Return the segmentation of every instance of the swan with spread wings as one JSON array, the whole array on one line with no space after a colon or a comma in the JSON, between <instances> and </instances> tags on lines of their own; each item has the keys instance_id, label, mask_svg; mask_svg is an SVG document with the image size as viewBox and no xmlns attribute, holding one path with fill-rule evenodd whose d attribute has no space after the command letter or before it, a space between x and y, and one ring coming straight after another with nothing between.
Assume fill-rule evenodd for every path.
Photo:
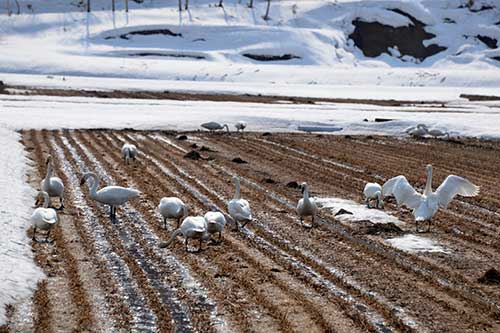
<instances>
[{"instance_id":1,"label":"swan with spread wings","mask_svg":"<svg viewBox=\"0 0 500 333\"><path fill-rule=\"evenodd\" d=\"M419 227L419 223L428 222L428 226L427 230L422 232L426 232L430 231L431 219L435 215L439 208L446 208L456 195L468 197L479 195L479 187L473 184L467 179L454 175L449 175L441 185L437 189L434 193L432 190L432 174L433 170L431 165L426 165L427 176L427 180L424 192L422 194L417 192L409 183L405 176L401 175L390 179L383 185L382 191L384 197L389 196L395 196L398 206L404 205L413 210L413 214L415 218L417 232L420 232Z\"/></svg>"}]
</instances>

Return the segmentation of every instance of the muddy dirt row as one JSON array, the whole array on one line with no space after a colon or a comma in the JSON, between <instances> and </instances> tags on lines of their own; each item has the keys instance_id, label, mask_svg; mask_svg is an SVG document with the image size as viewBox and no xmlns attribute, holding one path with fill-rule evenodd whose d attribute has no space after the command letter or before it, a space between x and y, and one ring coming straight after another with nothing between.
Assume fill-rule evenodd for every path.
<instances>
[{"instance_id":1,"label":"muddy dirt row","mask_svg":"<svg viewBox=\"0 0 500 333\"><path fill-rule=\"evenodd\" d=\"M46 331L96 330L195 331L305 331L309 332L402 331L500 331L500 293L498 285L479 282L479 278L490 268L500 269L500 194L494 189L499 180L496 166L500 164L500 143L465 140L460 143L435 140L406 140L384 137L350 137L295 134L274 134L264 136L260 133L230 134L186 133L188 140L177 140L174 133L143 131L23 131L23 141L36 166L30 180L35 188L45 173L45 156L53 155L55 172L66 184L65 205L53 244L33 244L37 261L48 277L39 287L31 304L14 307L9 313L9 330L22 332L31 326ZM351 222L340 218L327 209L321 209L318 226L310 230L303 229L294 211L301 190L289 186L290 182L309 182L314 196L349 199L362 203L362 188L367 181L381 182L403 173L413 185L422 188L425 181L425 166L428 162L435 166L435 188L450 172L466 177L482 188L479 197L456 200L436 215L429 238L443 246L447 253L406 252L391 246L386 239L415 232L412 215L406 210L398 211L393 200L386 203L385 211L403 221L399 230L383 229L376 233L368 232L371 221ZM240 175L242 183L242 196L250 202L255 219L239 232L228 224L221 244L207 242L200 253L186 252L181 240L165 250L158 245L167 239L175 228L174 221L164 230L156 207L162 196L178 196L189 205L190 215L198 215L210 210L226 210L226 203L234 194L231 175ZM87 185L80 187L79 181L85 171L94 171L101 179L101 185L129 186L141 190L141 196L118 210L118 220L114 223L109 220L109 210L89 198ZM136 163L127 166L121 161L120 147L125 141L138 145L140 154ZM184 156L195 149L201 158L191 159Z\"/></svg>"}]
</instances>

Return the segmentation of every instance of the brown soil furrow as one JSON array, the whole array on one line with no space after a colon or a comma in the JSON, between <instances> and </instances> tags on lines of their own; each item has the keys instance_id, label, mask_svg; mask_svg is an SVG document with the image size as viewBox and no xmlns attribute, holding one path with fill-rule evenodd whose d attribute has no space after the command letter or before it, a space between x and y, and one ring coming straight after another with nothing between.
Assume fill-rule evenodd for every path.
<instances>
[{"instance_id":1,"label":"brown soil furrow","mask_svg":"<svg viewBox=\"0 0 500 333\"><path fill-rule=\"evenodd\" d=\"M105 227L100 221L107 221L106 217L99 215L98 211L85 197L79 187L74 185L79 183L79 178L75 175L80 174L79 167L73 158L74 148L58 136L52 136L51 142L62 169L69 181L65 184L74 184L69 188L73 195L73 200L78 210L78 215L83 217L85 221L81 232L87 240L86 243L91 245L90 251L93 257L98 259L100 271L106 277L100 281L104 281L108 291L106 296L111 296L107 299L116 308L115 315L121 318L120 324L133 328L139 328L143 330L150 330L156 328L156 317L146 305L144 298L131 274L125 257L117 248Z\"/></svg>"},{"instance_id":2,"label":"brown soil furrow","mask_svg":"<svg viewBox=\"0 0 500 333\"><path fill-rule=\"evenodd\" d=\"M157 323L160 330L168 330L177 329L181 331L191 331L192 327L188 312L184 310L179 302L172 302L171 291L168 285L164 285L159 278L161 276L157 269L152 265L141 248L136 243L127 227L128 224L139 223L143 223L140 216L136 215L130 220L126 221L122 219L111 223L107 217L108 207L104 209L93 202L88 203L100 218L101 224L105 231L107 240L124 261L131 272L132 283L137 289L136 293L141 293L145 299L142 302L142 297L138 297L138 301L143 303L142 307L153 313L154 317L158 318ZM76 141L66 132L63 138L66 142L68 148L74 149L74 153L73 157L80 170L95 170L98 175L103 178L102 171L90 155L86 148ZM112 179L107 175L108 181L113 184Z\"/></svg>"},{"instance_id":3,"label":"brown soil furrow","mask_svg":"<svg viewBox=\"0 0 500 333\"><path fill-rule=\"evenodd\" d=\"M293 262L294 258L291 257L287 259L284 259L279 256L277 256L275 252L279 250L271 246L271 249L270 247L262 249L270 255L273 256L275 261L282 262L282 265L287 265L291 269L297 271L298 276L303 276L310 281L313 280L312 284L318 287L318 280L321 277L311 277L310 267L306 272L299 270L305 266L298 261L294 265ZM209 207L217 207L213 202L214 199L209 199L195 189L190 185L186 184L186 181L177 179L178 176L172 175L172 177L195 193L194 197ZM333 296L337 297L341 297L340 302L343 296L338 294L337 288L329 282L324 281L319 285L322 289L325 284L329 286L326 290L330 293L335 290ZM146 157L150 159L163 158L159 156L164 154L164 150L163 153L158 152L153 154L150 150ZM161 171L168 175L173 173L169 170L162 166ZM247 241L251 241L256 245L262 248L262 244L257 244L251 240L255 237L250 237L246 234ZM178 170L176 166L169 165L169 167L176 170L176 172L182 172ZM366 312L366 306L360 305L365 309L364 312ZM188 177L188 182L195 180L193 180ZM220 201L220 200L215 193L216 199ZM195 186L195 187L200 185L198 182ZM350 299L346 302L353 302ZM220 203L224 206L224 201ZM212 192L211 194L212 198L214 195ZM162 160L162 163L166 162L166 161ZM286 258L290 256L285 255ZM148 146L154 146L153 144ZM167 161L167 162L167 164L171 163ZM314 273L316 275L318 274Z\"/></svg>"},{"instance_id":4,"label":"brown soil furrow","mask_svg":"<svg viewBox=\"0 0 500 333\"><path fill-rule=\"evenodd\" d=\"M322 317L318 317L321 308L314 305L305 297L304 297L302 292L298 293L294 290L294 294L290 294L292 287L290 283L286 285L276 278L272 278L273 288L275 284L282 290L281 294L284 290L288 295L289 300L283 303L290 303L290 299L294 299L294 302L299 301L299 304L307 305L304 308L311 316L316 317L313 321L317 324L319 323L324 328L321 330L332 330L332 327L325 322ZM259 263L270 260L254 252L251 256L249 255L240 244L235 243L235 239L231 237L226 236L226 242L230 242L231 247L236 246L238 250L236 254L238 258L246 258L246 260L253 263L252 266L257 266L256 271L260 272L264 271L268 271L271 269L277 270L276 265L272 266L269 263L270 268L266 269ZM121 144L124 140L112 135L111 135L115 145ZM292 288L300 290L301 286L295 285ZM141 172L133 178L139 178L143 172ZM294 309L290 305L286 306L289 310ZM107 135L100 136L104 141ZM286 276L283 272L280 275L282 278ZM115 162L120 163L119 156ZM307 296L311 297L311 291L309 291ZM308 329L311 330L313 326L308 326ZM338 315L335 321L339 322ZM118 150L119 146L115 146L117 152ZM257 286L253 286L253 288L259 288L258 284ZM260 259L256 261L255 256ZM293 329L298 329L301 327L296 327ZM274 297L280 296L275 294ZM109 142L109 144L113 144L113 142ZM227 248L224 252L228 252ZM300 321L304 321L302 317ZM270 292L270 287L267 292ZM266 278L272 277L271 275ZM303 323L307 325L307 322ZM144 167L138 169L143 169ZM106 145L108 145L107 141Z\"/></svg>"},{"instance_id":5,"label":"brown soil furrow","mask_svg":"<svg viewBox=\"0 0 500 333\"><path fill-rule=\"evenodd\" d=\"M323 146L318 146L317 142L313 143L309 140L299 141L295 142L281 137L276 136L275 139L271 138L265 140L258 138L254 138L260 142L287 147L288 150L295 149L300 151L317 152L325 149L325 145L332 146L329 150L337 154L341 154L341 157L349 163L362 161L369 164L364 167L368 170L372 170L374 174L380 173L385 174L379 166L389 167L388 170L398 170L399 174L404 173L409 179L412 182L420 181L424 172L424 163L432 162L434 164L436 175L443 178L450 173L457 173L462 175L463 170L467 170L467 176L478 184L484 186L489 187L494 181L495 170L488 170L488 165L497 165L492 161L487 164L470 166L469 163L462 167L457 167L460 165L456 158L451 156L461 156L461 160L476 160L475 156L463 157L463 151L453 151L452 155L448 158L443 158L443 152L447 149L440 149L438 154L431 154L430 150L436 146L442 148L442 144L430 145L425 145L423 150L417 151L412 151L412 148L422 146L416 145L412 141L388 139L382 145L372 146L379 141L372 140L373 144L364 149L363 146L358 145L363 141L358 140L340 141L329 137L328 141L322 142ZM412 172L401 172L402 168L412 166ZM385 175L387 179L396 175L389 173ZM337 150L346 151L350 154L340 153ZM295 148L290 148L288 144L293 144ZM392 142L396 142L397 146L393 147ZM499 201L497 200L493 202L498 205ZM475 172L475 170L481 170L481 172ZM494 199L489 196L488 200ZM366 160L366 156L371 157ZM478 198L473 200L477 202ZM413 175L417 176L416 180ZM404 150L404 154L400 153ZM449 164L451 160L453 164ZM411 156L418 156L414 158ZM490 171L486 173L483 171Z\"/></svg>"},{"instance_id":6,"label":"brown soil furrow","mask_svg":"<svg viewBox=\"0 0 500 333\"><path fill-rule=\"evenodd\" d=\"M75 254L70 249L69 241L70 237L65 231L66 224L68 223L65 212L59 212L60 224L52 234L55 240L53 244L43 244L33 243L33 247L37 250L37 258L40 265L45 271L48 276L47 290L50 294L49 297L53 298L54 307L65 306L62 310L54 311L52 323L63 330L72 330L78 328L86 330L94 326L91 314L91 308L86 290L83 285L80 279L78 263L75 258ZM46 146L42 144L33 132L25 132L23 138L31 138L31 142L26 147L32 150L34 159L37 164L38 175L45 174L45 158L50 152ZM39 175L36 180L32 179L32 186L38 188L41 178Z\"/></svg>"},{"instance_id":7,"label":"brown soil furrow","mask_svg":"<svg viewBox=\"0 0 500 333\"><path fill-rule=\"evenodd\" d=\"M173 156L172 154L169 154L169 158L168 161L161 161L164 162L171 163ZM277 238L276 235L272 235L272 237L270 237L271 241L276 241ZM216 197L217 198L213 200L220 200L220 196L215 195ZM204 177L200 176L202 175L198 176L197 175L196 179L200 179ZM214 185L212 186L216 188L221 185ZM224 205L225 200L223 198L222 203ZM202 171L205 173L206 173L206 170ZM351 284L350 289L352 289L352 285ZM327 274L330 274L331 276L331 272ZM154 144L150 144L151 146ZM213 193L212 196L214 195ZM307 261L307 258L306 259ZM337 278L338 280L338 277Z\"/></svg>"},{"instance_id":8,"label":"brown soil furrow","mask_svg":"<svg viewBox=\"0 0 500 333\"><path fill-rule=\"evenodd\" d=\"M444 219L440 219L443 213L451 210L443 210L434 218L435 222L434 225L448 233L461 224L463 232L459 234L459 238L464 238L469 242L477 243L481 245L484 250L484 245L489 247L497 238L497 234L496 230L490 230L495 226L487 225L481 222L479 226L471 225L462 221L463 216L459 215L455 212L451 212L454 217L451 224L448 216ZM335 174L329 173L329 168L315 166L314 164L301 158L295 158L294 167L301 165L303 169L302 173L310 173L316 178L322 179L317 184L324 184L333 183L336 187L328 187L327 192L343 190L342 196L353 196L353 188L352 183L345 181L347 177L344 173L340 178ZM274 159L277 153L271 149L273 152L272 156L269 156L271 150L258 151L262 149L255 148L245 154L246 145L243 144L239 145L238 141L234 140L231 145L220 143L229 151L235 150L241 155L247 158L257 155L261 161L270 161L270 168L274 167L275 161ZM354 200L359 201L362 190L362 186L355 189L355 196ZM471 233L479 233L481 237L470 236ZM311 173L315 168L318 172ZM465 217L470 222L471 217ZM285 157L285 154L278 153ZM388 207L395 207L388 204ZM480 250L476 246L475 250ZM334 181L332 177L336 178ZM475 222L477 219L473 219ZM487 230L483 227L487 227Z\"/></svg>"},{"instance_id":9,"label":"brown soil furrow","mask_svg":"<svg viewBox=\"0 0 500 333\"><path fill-rule=\"evenodd\" d=\"M489 259L495 261L496 255L494 255L494 251L488 251L485 253L491 253L489 254L493 256ZM437 270L439 271L440 269L438 265L434 264L434 267L430 270ZM242 172L244 172L248 174L250 173L250 170L248 168L243 171L239 170ZM259 170L262 170L262 165L263 159L260 159L261 163L260 165L259 163ZM266 190L272 187L275 188L275 186L273 185L268 185ZM290 173L290 168L287 168L288 176ZM464 245L462 244L459 244L461 245L456 247L459 248ZM234 148L236 149L240 149L239 146L238 148ZM235 164L231 164L232 167ZM257 181L261 180L259 179L255 180ZM463 260L463 257L461 257L461 260ZM474 279L476 278L478 277L474 277ZM291 191L286 191L289 192Z\"/></svg>"}]
</instances>

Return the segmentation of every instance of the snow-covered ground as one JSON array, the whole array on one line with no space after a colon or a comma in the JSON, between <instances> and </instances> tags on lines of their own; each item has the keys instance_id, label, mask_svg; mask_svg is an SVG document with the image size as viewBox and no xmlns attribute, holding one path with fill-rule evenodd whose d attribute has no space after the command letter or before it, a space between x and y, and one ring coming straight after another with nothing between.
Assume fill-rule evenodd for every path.
<instances>
[{"instance_id":1,"label":"snow-covered ground","mask_svg":"<svg viewBox=\"0 0 500 333\"><path fill-rule=\"evenodd\" d=\"M497 24L500 8L475 12L459 7L467 1L451 0L406 0L298 1L277 1L272 3L269 20L263 20L266 1L256 1L255 8L249 8L239 0L226 0L222 8L215 6L215 0L193 1L189 10L179 13L175 1L144 1L141 5L131 1L130 13L124 13L122 2L117 2L118 11L113 14L109 9L112 1L92 0L93 11L86 14L84 6L77 6L71 1L55 0L50 3L40 0L20 0L23 15L5 15L5 1L0 2L0 73L50 74L55 75L175 80L191 82L202 81L271 84L386 86L481 87L500 88L500 62L491 57L500 56L499 48L491 49L476 37L485 36L500 40L500 28ZM354 31L353 20L358 18L367 22L378 22L393 26L409 26L410 20L392 9L400 9L427 24L426 31L437 36L425 41L424 45L437 44L448 49L420 62L410 57L398 57L397 51L374 58L365 57L348 36ZM280 55L289 54L301 57L285 61L263 62L244 57L248 53L262 55ZM156 34L148 35L130 34L139 31L149 31L157 29L181 35ZM477 6L495 4L496 0L476 0Z\"/></svg>"},{"instance_id":2,"label":"snow-covered ground","mask_svg":"<svg viewBox=\"0 0 500 333\"><path fill-rule=\"evenodd\" d=\"M2 154L0 154L0 224L3 228L0 237L0 325L5 322L5 304L12 304L22 298L30 295L39 279L43 277L41 270L35 265L29 239L26 234L26 230L29 226L29 219L34 201L33 196L33 189L25 182L28 165L24 148L19 141L20 134L0 126L0 146L2 146Z\"/></svg>"}]
</instances>

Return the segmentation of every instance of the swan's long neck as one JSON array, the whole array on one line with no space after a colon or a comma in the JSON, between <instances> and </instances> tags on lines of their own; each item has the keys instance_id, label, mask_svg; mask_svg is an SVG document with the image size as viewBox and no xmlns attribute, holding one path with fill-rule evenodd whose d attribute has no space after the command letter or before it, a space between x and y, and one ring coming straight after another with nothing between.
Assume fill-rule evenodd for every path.
<instances>
[{"instance_id":1,"label":"swan's long neck","mask_svg":"<svg viewBox=\"0 0 500 333\"><path fill-rule=\"evenodd\" d=\"M239 180L235 179L235 181L234 181L236 189L233 199L240 199L240 184Z\"/></svg>"},{"instance_id":2,"label":"swan's long neck","mask_svg":"<svg viewBox=\"0 0 500 333\"><path fill-rule=\"evenodd\" d=\"M305 201L309 201L310 195L309 197L309 192L308 185L305 185L304 188L303 198Z\"/></svg>"},{"instance_id":3,"label":"swan's long neck","mask_svg":"<svg viewBox=\"0 0 500 333\"><path fill-rule=\"evenodd\" d=\"M90 190L91 195L94 196L97 194L97 189L99 181L99 180L98 176L92 173L92 174L87 175L89 176L87 177L92 179L92 184Z\"/></svg>"},{"instance_id":4,"label":"swan's long neck","mask_svg":"<svg viewBox=\"0 0 500 333\"><path fill-rule=\"evenodd\" d=\"M47 166L47 171L45 179L45 181L50 181L50 179L52 175L52 164L50 160Z\"/></svg>"},{"instance_id":5,"label":"swan's long neck","mask_svg":"<svg viewBox=\"0 0 500 333\"><path fill-rule=\"evenodd\" d=\"M229 128L227 124L225 124L224 123L223 128L224 126L229 134Z\"/></svg>"},{"instance_id":6,"label":"swan's long neck","mask_svg":"<svg viewBox=\"0 0 500 333\"><path fill-rule=\"evenodd\" d=\"M47 208L49 207L50 199L47 193L45 192L40 193L42 194L44 200L43 203L43 208Z\"/></svg>"},{"instance_id":7,"label":"swan's long neck","mask_svg":"<svg viewBox=\"0 0 500 333\"><path fill-rule=\"evenodd\" d=\"M424 191L424 195L428 196L429 195L432 193L432 167L429 167L427 171L427 177L426 186Z\"/></svg>"},{"instance_id":8,"label":"swan's long neck","mask_svg":"<svg viewBox=\"0 0 500 333\"><path fill-rule=\"evenodd\" d=\"M177 236L181 233L181 229L178 229L174 231L171 237L165 244L167 246L168 246L175 241Z\"/></svg>"}]
</instances>

